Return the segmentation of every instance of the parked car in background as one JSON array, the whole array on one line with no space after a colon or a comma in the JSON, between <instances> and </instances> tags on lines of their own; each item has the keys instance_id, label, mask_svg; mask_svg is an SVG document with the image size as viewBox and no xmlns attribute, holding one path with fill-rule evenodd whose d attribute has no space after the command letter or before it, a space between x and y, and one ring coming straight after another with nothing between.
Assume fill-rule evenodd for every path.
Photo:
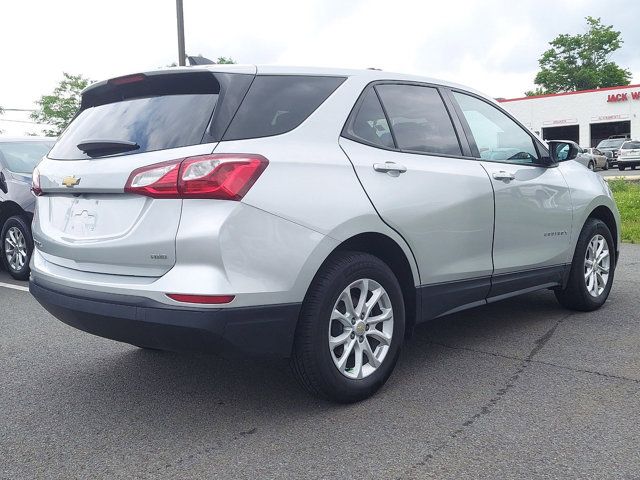
<instances>
[{"instance_id":1,"label":"parked car in background","mask_svg":"<svg viewBox=\"0 0 640 480\"><path fill-rule=\"evenodd\" d=\"M603 140L598 144L596 148L606 156L610 167L617 166L617 161L618 151L621 146L628 138L620 136L613 136L609 138L604 140Z\"/></svg>"},{"instance_id":2,"label":"parked car in background","mask_svg":"<svg viewBox=\"0 0 640 480\"><path fill-rule=\"evenodd\" d=\"M640 141L636 140L628 140L623 143L618 152L618 168L621 172L628 167L635 170L637 166L640 166Z\"/></svg>"},{"instance_id":3,"label":"parked car in background","mask_svg":"<svg viewBox=\"0 0 640 480\"><path fill-rule=\"evenodd\" d=\"M596 148L587 148L579 147L579 153L576 160L583 164L588 168L593 171L599 169L608 170L609 166L608 160L605 154Z\"/></svg>"},{"instance_id":4,"label":"parked car in background","mask_svg":"<svg viewBox=\"0 0 640 480\"><path fill-rule=\"evenodd\" d=\"M35 199L30 191L32 180L32 172L35 167L51 148L55 142L55 138L26 136L15 138L0 138L0 244L2 248L2 263L8 272L16 279L25 280L29 277L29 262L33 248L33 243L31 233L31 224Z\"/></svg>"},{"instance_id":5,"label":"parked car in background","mask_svg":"<svg viewBox=\"0 0 640 480\"><path fill-rule=\"evenodd\" d=\"M573 161L579 152L567 142L542 142L491 98L461 86L432 79L377 71L266 66L214 65L151 71L96 83L83 91L80 112L33 174L33 190L38 196L33 227L35 244L30 282L31 293L53 316L78 329L145 348L180 351L211 351L232 356L289 356L294 373L311 393L344 403L370 397L390 377L405 339L417 323L539 289L554 289L560 305L588 312L604 305L612 285L620 240L619 213L605 180Z\"/></svg>"}]
</instances>

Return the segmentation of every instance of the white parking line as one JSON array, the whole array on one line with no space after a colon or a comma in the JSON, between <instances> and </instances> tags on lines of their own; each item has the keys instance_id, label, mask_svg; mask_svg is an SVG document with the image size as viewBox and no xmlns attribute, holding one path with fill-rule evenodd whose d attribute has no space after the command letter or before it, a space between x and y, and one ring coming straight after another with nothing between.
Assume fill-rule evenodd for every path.
<instances>
[{"instance_id":1,"label":"white parking line","mask_svg":"<svg viewBox=\"0 0 640 480\"><path fill-rule=\"evenodd\" d=\"M0 287L3 287L16 290L28 292L30 288L22 286L18 285L4 283L0 282Z\"/></svg>"}]
</instances>

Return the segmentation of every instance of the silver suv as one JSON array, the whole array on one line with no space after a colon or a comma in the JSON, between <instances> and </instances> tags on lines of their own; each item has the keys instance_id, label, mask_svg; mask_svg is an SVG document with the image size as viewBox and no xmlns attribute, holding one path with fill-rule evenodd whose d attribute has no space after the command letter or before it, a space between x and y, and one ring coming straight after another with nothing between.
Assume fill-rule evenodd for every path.
<instances>
[{"instance_id":1,"label":"silver suv","mask_svg":"<svg viewBox=\"0 0 640 480\"><path fill-rule=\"evenodd\" d=\"M311 392L341 402L357 401L373 394L390 377L404 340L419 322L539 289L553 289L562 306L585 311L599 308L609 295L618 254L619 214L605 181L576 162L576 146L566 142L543 143L491 99L461 86L424 78L373 71L215 65L158 71L116 78L93 85L84 91L80 112L35 173L33 189L38 198L33 228L35 243L30 290L44 307L65 323L90 333L146 348L289 357L296 375Z\"/></svg>"},{"instance_id":2,"label":"silver suv","mask_svg":"<svg viewBox=\"0 0 640 480\"><path fill-rule=\"evenodd\" d=\"M11 276L19 280L26 280L29 276L29 262L33 247L30 228L35 200L30 191L32 180L32 171L38 163L54 144L56 138L27 136L29 137L0 137L0 246L2 254L0 262Z\"/></svg>"}]
</instances>

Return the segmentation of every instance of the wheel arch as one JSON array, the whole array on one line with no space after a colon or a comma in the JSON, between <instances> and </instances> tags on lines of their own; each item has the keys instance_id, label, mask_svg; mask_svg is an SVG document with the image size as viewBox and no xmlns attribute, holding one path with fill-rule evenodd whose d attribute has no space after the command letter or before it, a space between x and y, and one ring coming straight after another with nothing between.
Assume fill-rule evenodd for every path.
<instances>
[{"instance_id":1,"label":"wheel arch","mask_svg":"<svg viewBox=\"0 0 640 480\"><path fill-rule=\"evenodd\" d=\"M0 202L0 231L7 219L13 216L18 215L22 215L26 217L30 220L30 216L24 210L20 205L15 202L11 201Z\"/></svg>"},{"instance_id":2,"label":"wheel arch","mask_svg":"<svg viewBox=\"0 0 640 480\"><path fill-rule=\"evenodd\" d=\"M588 216L587 220L592 218L600 220L606 224L610 231L613 237L616 253L616 262L618 257L618 247L619 243L618 232L618 223L614 214L612 210L608 207L604 205L600 205L595 207Z\"/></svg>"},{"instance_id":3,"label":"wheel arch","mask_svg":"<svg viewBox=\"0 0 640 480\"><path fill-rule=\"evenodd\" d=\"M338 252L353 251L371 254L384 262L393 272L400 284L403 293L405 310L405 336L410 336L417 318L420 314L420 306L416 286L419 282L419 278L416 278L416 270L413 257L409 258L404 249L392 238L382 233L376 232L365 232L353 236L343 241L330 253L325 262Z\"/></svg>"}]
</instances>

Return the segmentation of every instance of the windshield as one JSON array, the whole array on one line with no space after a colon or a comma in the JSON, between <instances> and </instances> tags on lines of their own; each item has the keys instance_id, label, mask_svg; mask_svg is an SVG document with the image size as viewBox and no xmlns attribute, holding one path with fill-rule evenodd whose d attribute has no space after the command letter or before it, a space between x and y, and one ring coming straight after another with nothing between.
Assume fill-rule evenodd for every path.
<instances>
[{"instance_id":1,"label":"windshield","mask_svg":"<svg viewBox=\"0 0 640 480\"><path fill-rule=\"evenodd\" d=\"M0 143L0 160L3 160L9 170L15 173L26 174L31 174L40 161L49 151L53 145L53 142L44 142L40 141L36 142L22 141L24 142L12 142Z\"/></svg>"},{"instance_id":2,"label":"windshield","mask_svg":"<svg viewBox=\"0 0 640 480\"><path fill-rule=\"evenodd\" d=\"M622 149L628 150L629 149L640 149L640 141L628 141L623 144L621 148Z\"/></svg>"},{"instance_id":3,"label":"windshield","mask_svg":"<svg viewBox=\"0 0 640 480\"><path fill-rule=\"evenodd\" d=\"M623 144L624 140L625 139L607 139L602 141L598 144L597 148L618 148Z\"/></svg>"}]
</instances>

